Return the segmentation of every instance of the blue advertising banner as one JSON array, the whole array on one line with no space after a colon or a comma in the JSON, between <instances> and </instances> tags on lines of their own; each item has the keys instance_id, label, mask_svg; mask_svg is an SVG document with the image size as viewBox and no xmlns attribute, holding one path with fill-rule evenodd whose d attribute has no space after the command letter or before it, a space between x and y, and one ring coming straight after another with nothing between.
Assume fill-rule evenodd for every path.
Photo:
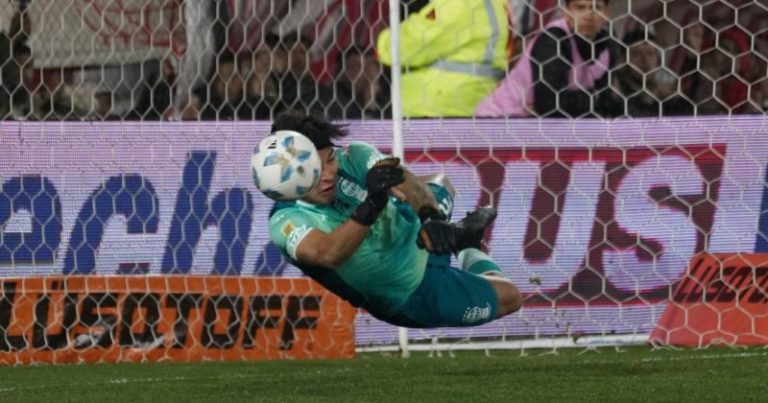
<instances>
[{"instance_id":1,"label":"blue advertising banner","mask_svg":"<svg viewBox=\"0 0 768 403\"><path fill-rule=\"evenodd\" d=\"M616 121L522 120L412 120L404 125L407 166L417 174L446 172L458 191L454 209L456 218L482 204L494 204L500 213L488 241L492 256L528 297L522 312L479 328L413 332L414 337L517 336L580 333L648 333L658 319L676 281L684 274L689 261L697 252L752 252L761 245L759 236L768 156L767 118L761 117ZM0 127L0 273L1 277L39 277L69 275L149 275L302 276L297 269L286 264L268 240L267 218L272 205L252 184L249 163L252 150L269 130L269 122L207 123L68 123L1 122ZM391 128L388 122L351 122L349 140L369 142L386 151L391 147ZM396 331L364 314L357 315L357 344L373 344L396 341Z\"/></svg>"}]
</instances>

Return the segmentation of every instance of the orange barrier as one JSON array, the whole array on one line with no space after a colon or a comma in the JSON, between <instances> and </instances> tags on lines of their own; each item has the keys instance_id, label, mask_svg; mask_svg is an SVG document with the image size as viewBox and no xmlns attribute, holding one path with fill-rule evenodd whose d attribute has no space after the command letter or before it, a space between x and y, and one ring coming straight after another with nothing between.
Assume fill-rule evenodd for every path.
<instances>
[{"instance_id":1,"label":"orange barrier","mask_svg":"<svg viewBox=\"0 0 768 403\"><path fill-rule=\"evenodd\" d=\"M61 277L2 279L2 298L0 302L0 364L45 363L231 360L294 358L350 358L354 356L354 308L309 279L299 278L196 276L71 276Z\"/></svg>"},{"instance_id":2,"label":"orange barrier","mask_svg":"<svg viewBox=\"0 0 768 403\"><path fill-rule=\"evenodd\" d=\"M698 347L721 344L730 345L768 345L768 254L709 254L703 253L696 256L691 260L686 275L679 281L665 310L650 337L649 343L656 344L694 346Z\"/></svg>"}]
</instances>

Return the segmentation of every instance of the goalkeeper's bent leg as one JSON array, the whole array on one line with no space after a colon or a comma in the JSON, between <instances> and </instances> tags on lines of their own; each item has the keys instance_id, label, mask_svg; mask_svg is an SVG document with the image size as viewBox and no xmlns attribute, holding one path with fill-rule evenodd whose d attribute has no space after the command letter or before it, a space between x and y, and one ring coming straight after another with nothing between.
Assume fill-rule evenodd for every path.
<instances>
[{"instance_id":1,"label":"goalkeeper's bent leg","mask_svg":"<svg viewBox=\"0 0 768 403\"><path fill-rule=\"evenodd\" d=\"M461 269L479 275L492 274L504 277L503 273L500 267L485 253L479 249L473 248L466 248L459 252L457 258L461 267Z\"/></svg>"},{"instance_id":2,"label":"goalkeeper's bent leg","mask_svg":"<svg viewBox=\"0 0 768 403\"><path fill-rule=\"evenodd\" d=\"M484 278L492 285L496 292L496 295L498 299L497 319L517 311L522 307L523 301L522 295L515 284L510 280L496 273L499 272L489 272L481 276Z\"/></svg>"},{"instance_id":3,"label":"goalkeeper's bent leg","mask_svg":"<svg viewBox=\"0 0 768 403\"><path fill-rule=\"evenodd\" d=\"M522 305L522 297L516 285L510 280L505 277L500 267L494 262L490 258L487 254L476 248L468 248L461 251L457 257L462 270L484 277L493 287L496 292L498 300L497 319L517 311Z\"/></svg>"}]
</instances>

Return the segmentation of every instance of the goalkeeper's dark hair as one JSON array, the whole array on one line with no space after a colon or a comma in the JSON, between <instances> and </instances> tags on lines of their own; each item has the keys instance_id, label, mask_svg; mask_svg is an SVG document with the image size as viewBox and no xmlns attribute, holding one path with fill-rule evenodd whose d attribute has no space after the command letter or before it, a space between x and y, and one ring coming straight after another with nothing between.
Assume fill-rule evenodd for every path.
<instances>
[{"instance_id":1,"label":"goalkeeper's dark hair","mask_svg":"<svg viewBox=\"0 0 768 403\"><path fill-rule=\"evenodd\" d=\"M345 137L348 133L346 129L346 125L333 124L324 118L316 115L303 113L296 111L285 111L277 116L274 120L271 128L271 132L282 130L292 130L300 133L309 138L318 150L335 146L333 140Z\"/></svg>"}]
</instances>

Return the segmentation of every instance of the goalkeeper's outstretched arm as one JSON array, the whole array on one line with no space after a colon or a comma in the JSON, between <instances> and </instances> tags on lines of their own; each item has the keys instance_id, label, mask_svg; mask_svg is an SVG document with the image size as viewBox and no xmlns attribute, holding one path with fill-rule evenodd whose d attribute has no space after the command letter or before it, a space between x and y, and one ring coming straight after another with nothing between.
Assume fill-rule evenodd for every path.
<instances>
[{"instance_id":1,"label":"goalkeeper's outstretched arm","mask_svg":"<svg viewBox=\"0 0 768 403\"><path fill-rule=\"evenodd\" d=\"M393 187L401 184L405 181L404 172L397 158L388 158L378 162L367 171L366 178L368 196L357 207L346 221L329 233L314 229L310 230L304 238L296 245L296 259L302 263L334 269L340 266L358 249L369 230L389 201L389 195Z\"/></svg>"}]
</instances>

